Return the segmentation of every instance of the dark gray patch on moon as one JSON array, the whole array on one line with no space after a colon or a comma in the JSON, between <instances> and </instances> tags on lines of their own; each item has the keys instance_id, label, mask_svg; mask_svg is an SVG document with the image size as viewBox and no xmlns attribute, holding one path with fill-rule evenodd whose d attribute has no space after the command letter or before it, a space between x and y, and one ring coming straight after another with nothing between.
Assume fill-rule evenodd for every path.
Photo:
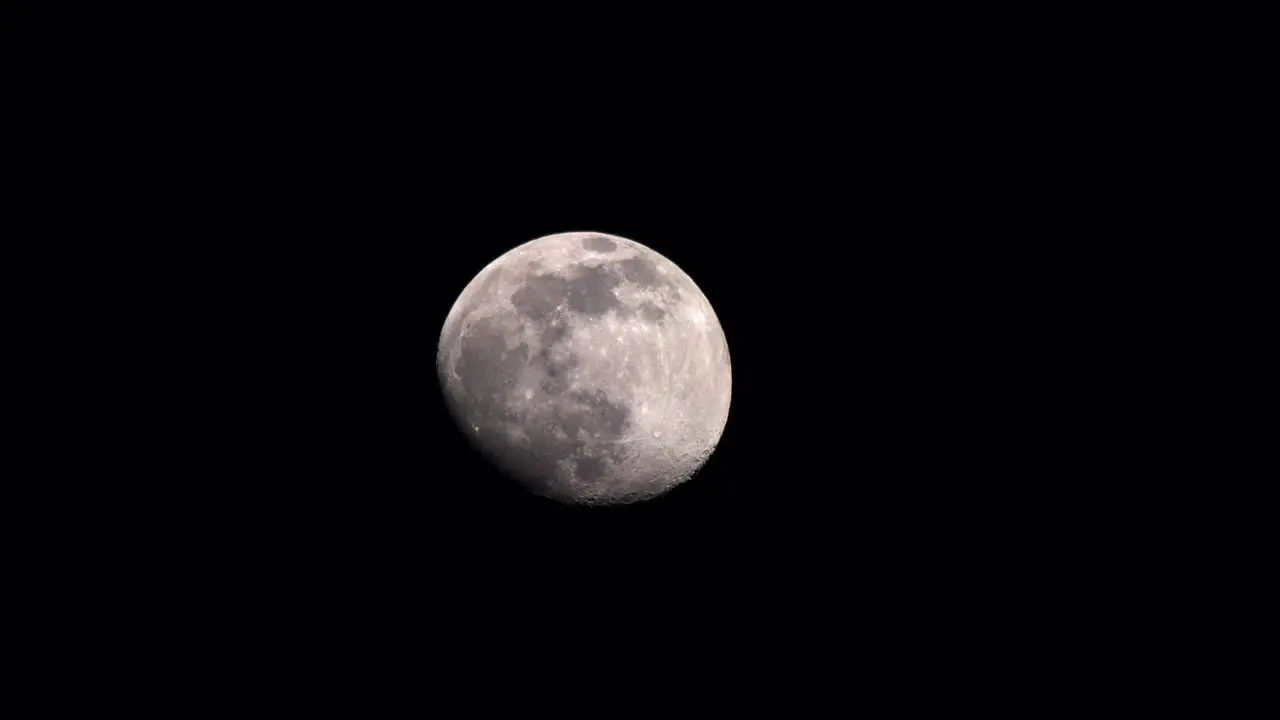
<instances>
[{"instance_id":1,"label":"dark gray patch on moon","mask_svg":"<svg viewBox=\"0 0 1280 720\"><path fill-rule=\"evenodd\" d=\"M573 393L573 397L589 409L582 417L597 433L600 438L607 441L613 441L621 438L630 418L630 410L624 405L613 403L604 391L597 390L590 392L580 391Z\"/></svg>"},{"instance_id":2,"label":"dark gray patch on moon","mask_svg":"<svg viewBox=\"0 0 1280 720\"><path fill-rule=\"evenodd\" d=\"M616 266L624 279L648 288L657 287L665 283L662 277L658 272L656 265L651 261L641 256L637 256L617 262Z\"/></svg>"},{"instance_id":3,"label":"dark gray patch on moon","mask_svg":"<svg viewBox=\"0 0 1280 720\"><path fill-rule=\"evenodd\" d=\"M593 316L604 315L609 309L621 309L621 303L612 290L619 284L619 278L601 266L581 267L569 284L568 303L571 308L580 313Z\"/></svg>"},{"instance_id":4,"label":"dark gray patch on moon","mask_svg":"<svg viewBox=\"0 0 1280 720\"><path fill-rule=\"evenodd\" d=\"M554 313L569 293L568 280L556 275L548 274L539 274L531 277L509 297L517 312L528 318L539 321Z\"/></svg>"},{"instance_id":5,"label":"dark gray patch on moon","mask_svg":"<svg viewBox=\"0 0 1280 720\"><path fill-rule=\"evenodd\" d=\"M478 442L480 450L508 473L524 482L531 490L553 497L562 497L570 491L569 477L581 485L599 488L601 483L612 482L616 474L611 466L625 463L625 445L618 442L628 431L632 413L626 405L612 400L605 390L571 390L568 375L580 362L578 355L553 352L552 345L563 340L567 331L563 319L552 320L544 328L544 334L554 341L533 352L526 343L508 348L509 323L493 318L477 319L462 338L455 370L467 400L459 408L468 424L473 425L479 436L520 428L525 439L519 442ZM515 379L529 364L542 371L541 391L558 399L536 408L541 422L528 422L535 408L516 400L512 392ZM567 470L561 463L565 458L574 458ZM530 296L546 299L536 293Z\"/></svg>"},{"instance_id":6,"label":"dark gray patch on moon","mask_svg":"<svg viewBox=\"0 0 1280 720\"><path fill-rule=\"evenodd\" d=\"M481 319L461 341L461 349L455 368L468 399L468 403L484 417L490 419L506 417L510 415L506 402L510 387L518 371L528 363L531 353L529 346L523 343L509 350L501 331L491 319Z\"/></svg>"},{"instance_id":7,"label":"dark gray patch on moon","mask_svg":"<svg viewBox=\"0 0 1280 720\"><path fill-rule=\"evenodd\" d=\"M555 317L548 320L541 330L539 336L543 347L549 347L560 341L566 337L568 333L568 325L563 318Z\"/></svg>"},{"instance_id":8,"label":"dark gray patch on moon","mask_svg":"<svg viewBox=\"0 0 1280 720\"><path fill-rule=\"evenodd\" d=\"M462 313L463 317L472 314L482 305L500 279L502 274L498 269L492 269L483 275L475 289L470 294L470 300ZM448 331L449 336L441 342L440 346L449 348L456 347L461 335L463 327L463 322L455 322Z\"/></svg>"},{"instance_id":9,"label":"dark gray patch on moon","mask_svg":"<svg viewBox=\"0 0 1280 720\"><path fill-rule=\"evenodd\" d=\"M584 482L593 483L600 480L605 475L605 463L600 458L592 457L580 457L575 462L575 474L578 480Z\"/></svg>"},{"instance_id":10,"label":"dark gray patch on moon","mask_svg":"<svg viewBox=\"0 0 1280 720\"><path fill-rule=\"evenodd\" d=\"M617 442L627 430L631 414L627 407L613 402L603 393L574 392L568 396L577 403L549 405L550 416L547 421L527 427L528 443L522 446L515 446L495 458L514 475L523 480L536 490L554 494L557 478L557 464L559 460L576 456L573 475L581 482L596 484L610 477L606 457L618 464L624 460L623 448ZM603 455L580 455L584 448ZM579 433L590 433L591 440L584 442Z\"/></svg>"},{"instance_id":11,"label":"dark gray patch on moon","mask_svg":"<svg viewBox=\"0 0 1280 720\"><path fill-rule=\"evenodd\" d=\"M648 288L668 284L652 261L639 256L618 262L599 265L580 265L559 273L544 272L532 275L509 296L516 313L537 329L539 347L531 363L540 372L539 390L556 400L542 407L546 421L524 425L528 442L509 445L495 459L510 472L540 490L554 494L554 484L566 481L558 462L573 456L573 478L589 486L612 478L609 463L625 464L625 446L619 443L631 421L631 411L626 405L613 402L604 390L572 391L569 374L581 361L576 353L562 353L571 326L567 313L598 317L612 310L625 316L637 311L650 321L661 321L668 313L653 302L645 302L634 312L619 300L614 289L627 280ZM510 398L509 378L517 376L522 367L530 364L531 352L523 343L516 351L507 351L503 325L481 322L463 342L462 355L456 368L476 414L496 420L495 427L517 420L506 402ZM584 247L601 251L616 250L616 244L605 237L584 238Z\"/></svg>"},{"instance_id":12,"label":"dark gray patch on moon","mask_svg":"<svg viewBox=\"0 0 1280 720\"><path fill-rule=\"evenodd\" d=\"M644 302L640 307L639 312L643 318L651 322L659 322L667 316L667 312L651 302Z\"/></svg>"},{"instance_id":13,"label":"dark gray patch on moon","mask_svg":"<svg viewBox=\"0 0 1280 720\"><path fill-rule=\"evenodd\" d=\"M557 396L567 391L569 387L568 380L562 375L555 374L555 371L549 371L547 378L541 383L540 387L545 394L552 396Z\"/></svg>"},{"instance_id":14,"label":"dark gray patch on moon","mask_svg":"<svg viewBox=\"0 0 1280 720\"><path fill-rule=\"evenodd\" d=\"M568 372L578 365L578 356L571 354L558 359L552 356L550 345L543 347L537 354L537 366L541 369L544 376L540 386L544 393L553 396L557 396L567 391L569 387Z\"/></svg>"},{"instance_id":15,"label":"dark gray patch on moon","mask_svg":"<svg viewBox=\"0 0 1280 720\"><path fill-rule=\"evenodd\" d=\"M605 237L598 235L593 235L583 239L583 247L587 250L597 252L610 252L616 249L617 245L611 240Z\"/></svg>"},{"instance_id":16,"label":"dark gray patch on moon","mask_svg":"<svg viewBox=\"0 0 1280 720\"><path fill-rule=\"evenodd\" d=\"M578 313L594 316L603 315L611 309L623 310L622 305L612 290L620 283L620 278L602 266L582 266L569 279L555 274L541 274L533 276L511 295L510 299L517 311L524 316L537 321L543 321L554 313L563 303Z\"/></svg>"}]
</instances>

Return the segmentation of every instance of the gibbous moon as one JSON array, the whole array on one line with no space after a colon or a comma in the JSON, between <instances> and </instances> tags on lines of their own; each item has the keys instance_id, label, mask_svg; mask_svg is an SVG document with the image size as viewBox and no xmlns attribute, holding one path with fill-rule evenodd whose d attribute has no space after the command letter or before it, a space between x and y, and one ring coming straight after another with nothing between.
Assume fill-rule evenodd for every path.
<instances>
[{"instance_id":1,"label":"gibbous moon","mask_svg":"<svg viewBox=\"0 0 1280 720\"><path fill-rule=\"evenodd\" d=\"M467 285L447 316L438 344L437 373L452 416L474 445L501 469L536 494L570 504L605 505L623 504L656 497L691 477L715 450L727 421L731 392L731 365L724 333L708 300L685 272L651 248L618 236L586 231L545 236L518 246L490 263Z\"/></svg>"}]
</instances>

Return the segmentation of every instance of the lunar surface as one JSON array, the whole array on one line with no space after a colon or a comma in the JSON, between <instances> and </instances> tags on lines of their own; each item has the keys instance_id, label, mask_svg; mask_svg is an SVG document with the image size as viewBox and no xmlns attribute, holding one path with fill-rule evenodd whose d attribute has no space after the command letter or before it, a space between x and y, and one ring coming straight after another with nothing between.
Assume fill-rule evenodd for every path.
<instances>
[{"instance_id":1,"label":"lunar surface","mask_svg":"<svg viewBox=\"0 0 1280 720\"><path fill-rule=\"evenodd\" d=\"M668 259L640 243L604 233L574 232L541 237L513 249L486 266L465 288L447 316L438 344L437 371L452 416L478 449L495 464L534 493L570 504L615 505L657 497L692 476L713 453L727 421L731 392L731 366L725 336L711 305L689 276Z\"/></svg>"}]
</instances>

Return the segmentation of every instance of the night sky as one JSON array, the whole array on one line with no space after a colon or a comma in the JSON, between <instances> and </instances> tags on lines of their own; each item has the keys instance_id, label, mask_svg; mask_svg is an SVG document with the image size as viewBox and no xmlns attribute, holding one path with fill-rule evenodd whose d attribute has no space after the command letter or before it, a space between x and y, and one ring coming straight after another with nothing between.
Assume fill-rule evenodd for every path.
<instances>
[{"instance_id":1,"label":"night sky","mask_svg":"<svg viewBox=\"0 0 1280 720\"><path fill-rule=\"evenodd\" d=\"M254 587L305 614L318 597L361 614L383 632L420 608L436 620L487 628L687 626L759 638L838 637L853 625L875 640L973 630L972 621L1030 582L1054 544L1045 529L1060 521L1068 459L1043 447L1050 432L1036 417L1054 380L1034 368L1045 355L1031 289L1050 271L1039 251L1061 228L1027 173L1044 151L1005 122L1016 79L994 82L983 59L922 39L920 23L868 25L748 16L669 16L640 12L569 18L548 11L358 10L320 3L248 13L152 8L74 10L28 2L8 19L7 67L17 75L30 134L12 130L15 142L46 154L25 187L49 200L48 237L84 237L83 265L127 268L111 292L128 295L138 339L156 349L127 364L157 396L147 431L127 447L147 460L102 499L139 518L131 531L165 572L215 574L228 587ZM491 471L448 418L434 370L436 339L455 297L486 263L525 240L563 231L598 231L634 239L664 254L694 278L717 312L732 356L733 394L727 430L702 472L663 498L628 508L576 509L531 496ZM426 633L420 616L402 632Z\"/></svg>"}]
</instances>

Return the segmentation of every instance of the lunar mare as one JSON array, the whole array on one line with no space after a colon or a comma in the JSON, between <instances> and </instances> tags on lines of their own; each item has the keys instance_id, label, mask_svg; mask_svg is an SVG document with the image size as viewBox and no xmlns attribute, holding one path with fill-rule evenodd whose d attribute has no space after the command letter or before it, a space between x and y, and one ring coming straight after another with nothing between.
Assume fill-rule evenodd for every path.
<instances>
[{"instance_id":1,"label":"lunar mare","mask_svg":"<svg viewBox=\"0 0 1280 720\"><path fill-rule=\"evenodd\" d=\"M725 336L711 305L690 277L668 259L638 242L604 233L576 232L541 237L515 248L490 263L465 288L448 314L438 343L437 374L451 413L478 450L534 493L566 503L602 505L627 503L659 496L695 474L716 448L727 420L731 393L731 367Z\"/></svg>"}]
</instances>

